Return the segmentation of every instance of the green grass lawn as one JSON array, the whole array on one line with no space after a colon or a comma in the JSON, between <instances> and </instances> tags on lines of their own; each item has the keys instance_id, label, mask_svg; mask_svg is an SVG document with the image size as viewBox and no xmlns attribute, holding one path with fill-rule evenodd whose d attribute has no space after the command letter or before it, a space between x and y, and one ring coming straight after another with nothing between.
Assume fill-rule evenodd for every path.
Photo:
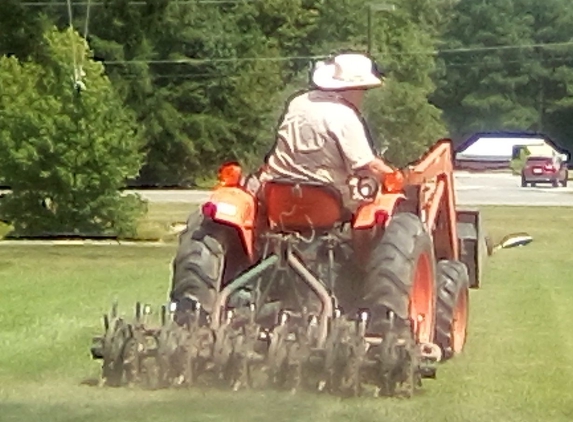
<instances>
[{"instance_id":1,"label":"green grass lawn","mask_svg":"<svg viewBox=\"0 0 573 422\"><path fill-rule=\"evenodd\" d=\"M149 203L147 215L139 221L137 237L140 240L149 240L153 241L157 240L170 241L176 239L170 227L175 223L185 223L190 213L197 208L197 204L191 204L183 202L177 202L175 203Z\"/></svg>"},{"instance_id":2,"label":"green grass lawn","mask_svg":"<svg viewBox=\"0 0 573 422\"><path fill-rule=\"evenodd\" d=\"M569 227L573 224L571 209L515 208L484 207L485 222L495 241L510 231L528 231L536 240L527 247L499 251L489 261L482 289L471 293L471 316L469 338L465 353L439 368L437 381L426 381L423 393L411 400L377 399L340 399L310 394L287 395L273 392L161 391L155 392L98 388L80 385L83 379L98 375L99 363L91 360L89 350L91 336L101 332L101 315L117 297L121 310L131 312L135 299L159 304L166 298L169 285L170 261L175 247L79 246L35 247L37 246L0 247L0 421L97 422L294 421L402 421L454 422L569 421L573 419L573 330L573 279L570 275Z\"/></svg>"}]
</instances>

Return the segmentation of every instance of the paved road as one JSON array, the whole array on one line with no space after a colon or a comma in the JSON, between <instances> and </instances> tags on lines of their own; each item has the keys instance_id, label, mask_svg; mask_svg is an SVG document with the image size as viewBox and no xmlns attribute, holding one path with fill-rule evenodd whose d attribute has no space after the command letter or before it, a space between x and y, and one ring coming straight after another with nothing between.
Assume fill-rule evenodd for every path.
<instances>
[{"instance_id":1,"label":"paved road","mask_svg":"<svg viewBox=\"0 0 573 422\"><path fill-rule=\"evenodd\" d=\"M553 188L548 185L535 187L520 188L520 178L506 173L480 174L461 172L456 172L455 176L458 201L459 205L519 205L542 206L573 206L573 187L561 188ZM140 190L140 194L151 202L164 203L177 202L200 203L208 199L209 191L187 190Z\"/></svg>"},{"instance_id":2,"label":"paved road","mask_svg":"<svg viewBox=\"0 0 573 422\"><path fill-rule=\"evenodd\" d=\"M573 206L573 187L561 188L554 188L547 186L521 188L519 178L510 174L499 173L493 174L474 174L462 172L456 172L456 188L459 205L520 205L543 206ZM208 198L209 193L205 191L187 190L171 190L169 191L138 191L143 197L148 199L152 202L181 202L200 203Z\"/></svg>"},{"instance_id":3,"label":"paved road","mask_svg":"<svg viewBox=\"0 0 573 422\"><path fill-rule=\"evenodd\" d=\"M533 187L521 188L519 177L508 174L499 173L495 174L473 174L472 173L456 173L456 188L459 205L500 205L555 206L573 206L573 187L565 187L554 188L549 185L540 185Z\"/></svg>"}]
</instances>

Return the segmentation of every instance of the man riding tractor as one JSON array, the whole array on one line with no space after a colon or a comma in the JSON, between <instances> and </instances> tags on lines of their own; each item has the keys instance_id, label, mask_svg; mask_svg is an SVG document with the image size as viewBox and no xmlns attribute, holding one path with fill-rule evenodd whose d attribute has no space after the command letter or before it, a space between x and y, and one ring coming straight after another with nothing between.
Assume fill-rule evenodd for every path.
<instances>
[{"instance_id":1,"label":"man riding tractor","mask_svg":"<svg viewBox=\"0 0 573 422\"><path fill-rule=\"evenodd\" d=\"M349 182L354 175L369 175L378 180L395 171L375 155L368 130L361 116L360 111L366 91L384 85L384 75L373 60L363 54L341 54L316 66L312 75L313 89L294 96L289 102L279 124L275 144L265 159L265 165L261 168L257 177L251 179L246 188L259 198L265 183L278 179L300 182L312 182L332 186L339 191L345 209L354 213L360 202L354 195ZM207 250L206 242L198 243L193 239L204 234L195 234L201 231L201 214L191 215L187 230L181 235L180 246L174 261L171 300L178 304L177 309L185 311L199 303L204 311L211 313L215 294L216 277L206 273L206 269L216 274L216 264L208 262L208 257L221 251ZM233 259L224 261L226 274L239 274L244 268ZM238 256L242 252L235 247L232 251L227 250L225 256Z\"/></svg>"},{"instance_id":2,"label":"man riding tractor","mask_svg":"<svg viewBox=\"0 0 573 422\"><path fill-rule=\"evenodd\" d=\"M295 96L289 103L279 126L275 145L266 158L266 165L259 179L262 183L277 178L316 182L332 185L340 191L346 208L353 212L358 204L352 197L348 183L349 177L358 174L369 173L378 179L394 170L374 155L368 129L361 116L360 111L366 91L373 88L383 86L384 75L380 72L375 62L362 54L342 54L337 56L330 62L317 66L312 76L312 83L317 88Z\"/></svg>"}]
</instances>

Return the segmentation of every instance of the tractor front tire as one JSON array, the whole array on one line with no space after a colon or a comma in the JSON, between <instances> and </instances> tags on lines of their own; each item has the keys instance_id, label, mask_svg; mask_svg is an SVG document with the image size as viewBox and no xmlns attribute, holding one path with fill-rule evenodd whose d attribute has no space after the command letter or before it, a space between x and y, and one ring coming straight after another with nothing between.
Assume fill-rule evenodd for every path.
<instances>
[{"instance_id":1,"label":"tractor front tire","mask_svg":"<svg viewBox=\"0 0 573 422\"><path fill-rule=\"evenodd\" d=\"M449 359L461 353L465 346L467 334L467 329L469 313L469 278L467 266L459 261L449 261L445 260L439 262L437 266L438 296L435 340L442 350L444 359Z\"/></svg>"},{"instance_id":2,"label":"tractor front tire","mask_svg":"<svg viewBox=\"0 0 573 422\"><path fill-rule=\"evenodd\" d=\"M381 313L387 311L393 311L395 315L404 321L409 320L418 325L417 341L428 343L433 341L435 326L436 296L436 276L434 250L431 238L418 216L412 213L402 212L393 216L378 244L374 248L366 268L365 294L366 306L372 310L374 331L378 331L378 324L377 319L382 317Z\"/></svg>"}]
</instances>

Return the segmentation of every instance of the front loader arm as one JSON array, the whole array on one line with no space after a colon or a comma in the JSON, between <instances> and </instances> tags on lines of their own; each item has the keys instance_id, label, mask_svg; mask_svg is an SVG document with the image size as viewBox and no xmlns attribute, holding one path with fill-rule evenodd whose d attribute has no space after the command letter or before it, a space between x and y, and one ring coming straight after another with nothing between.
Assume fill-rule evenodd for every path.
<instances>
[{"instance_id":1,"label":"front loader arm","mask_svg":"<svg viewBox=\"0 0 573 422\"><path fill-rule=\"evenodd\" d=\"M406 185L417 194L416 203L418 213L428 232L434 234L434 240L438 259L459 259L459 249L457 231L456 199L454 187L452 143L451 139L441 139L420 160L403 170Z\"/></svg>"}]
</instances>

